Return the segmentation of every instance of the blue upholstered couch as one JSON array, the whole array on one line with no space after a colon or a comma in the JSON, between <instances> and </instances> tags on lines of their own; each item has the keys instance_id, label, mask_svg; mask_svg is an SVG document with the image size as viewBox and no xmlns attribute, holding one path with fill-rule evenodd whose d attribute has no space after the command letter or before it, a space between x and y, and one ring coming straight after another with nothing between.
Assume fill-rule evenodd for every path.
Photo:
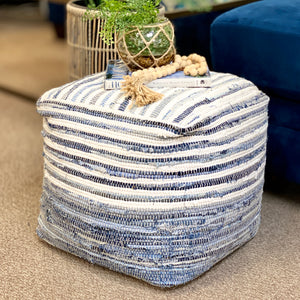
<instances>
[{"instance_id":1,"label":"blue upholstered couch","mask_svg":"<svg viewBox=\"0 0 300 300\"><path fill-rule=\"evenodd\" d=\"M48 15L49 20L53 25L55 29L56 35L59 38L63 38L65 37L65 33L66 27L65 29L66 15L66 7L64 3L57 3L49 0L48 4L49 16Z\"/></svg>"},{"instance_id":2,"label":"blue upholstered couch","mask_svg":"<svg viewBox=\"0 0 300 300\"><path fill-rule=\"evenodd\" d=\"M293 182L300 184L300 0L261 0L229 11L216 18L211 26L211 51L213 70L232 73L250 80L270 96L266 176L266 180L273 180Z\"/></svg>"}]
</instances>

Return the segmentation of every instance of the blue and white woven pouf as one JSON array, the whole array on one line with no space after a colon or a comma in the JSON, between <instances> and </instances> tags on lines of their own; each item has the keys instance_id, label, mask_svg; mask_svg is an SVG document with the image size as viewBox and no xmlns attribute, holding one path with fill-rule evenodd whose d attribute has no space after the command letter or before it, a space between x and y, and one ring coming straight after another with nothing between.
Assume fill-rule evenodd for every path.
<instances>
[{"instance_id":1,"label":"blue and white woven pouf","mask_svg":"<svg viewBox=\"0 0 300 300\"><path fill-rule=\"evenodd\" d=\"M91 262L138 278L156 286L169 287L185 283L197 277L256 235L260 221L261 197L263 188L267 131L267 115L268 97L247 80L228 74L212 73L212 88L186 89L158 89L165 97L156 103L143 107L129 109L129 100L124 97L119 90L107 91L103 90L104 73L99 73L48 91L37 102L38 111L43 117L44 159L44 178L37 232L40 238L59 248L86 259Z\"/></svg>"}]
</instances>

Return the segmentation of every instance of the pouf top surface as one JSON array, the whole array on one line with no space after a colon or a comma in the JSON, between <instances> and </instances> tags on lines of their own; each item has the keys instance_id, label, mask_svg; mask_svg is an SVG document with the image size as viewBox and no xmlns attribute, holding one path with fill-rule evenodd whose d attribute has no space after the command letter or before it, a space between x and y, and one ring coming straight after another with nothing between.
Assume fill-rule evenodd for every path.
<instances>
[{"instance_id":1,"label":"pouf top surface","mask_svg":"<svg viewBox=\"0 0 300 300\"><path fill-rule=\"evenodd\" d=\"M223 101L222 97L227 94L229 98L237 91L247 87L252 88L256 93L257 89L251 82L233 75L217 73L212 72L213 83L211 88L190 89L176 88L161 88L156 90L165 95L162 100L147 106L130 108L130 99L126 98L120 90L103 90L104 73L96 74L48 91L39 99L37 104L38 112L44 116L56 116L60 114L76 114L76 110L80 111L84 110L90 117L91 123L94 119L96 128L102 121L108 129L109 124L116 130L127 131L125 130L142 131L143 135L151 134L151 136L158 136L163 139L174 136L187 135L213 121L213 117L231 108L230 102ZM115 121L121 122L125 127L115 128ZM247 94L247 89L243 92Z\"/></svg>"}]
</instances>

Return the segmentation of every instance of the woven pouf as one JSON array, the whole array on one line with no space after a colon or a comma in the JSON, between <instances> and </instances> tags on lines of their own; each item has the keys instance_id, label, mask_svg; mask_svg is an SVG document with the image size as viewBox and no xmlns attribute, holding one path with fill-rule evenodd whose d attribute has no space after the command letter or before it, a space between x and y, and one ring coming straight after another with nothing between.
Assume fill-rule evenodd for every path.
<instances>
[{"instance_id":1,"label":"woven pouf","mask_svg":"<svg viewBox=\"0 0 300 300\"><path fill-rule=\"evenodd\" d=\"M37 102L38 111L43 117L44 159L44 178L37 232L40 238L57 247L99 265L133 276L160 287L170 287L188 282L209 269L216 263L248 241L256 234L259 226L265 162L268 97L247 80L228 74L212 73L212 88L172 88L156 89L165 96L162 100L147 106L129 108L130 102L119 90L105 91L103 87L104 73L99 73L48 91Z\"/></svg>"}]
</instances>

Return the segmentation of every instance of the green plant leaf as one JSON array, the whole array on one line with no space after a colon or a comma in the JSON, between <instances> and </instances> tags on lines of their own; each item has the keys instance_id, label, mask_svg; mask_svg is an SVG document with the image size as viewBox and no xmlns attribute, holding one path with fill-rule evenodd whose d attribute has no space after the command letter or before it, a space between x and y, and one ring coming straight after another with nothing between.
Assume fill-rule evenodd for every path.
<instances>
[{"instance_id":1,"label":"green plant leaf","mask_svg":"<svg viewBox=\"0 0 300 300\"><path fill-rule=\"evenodd\" d=\"M149 24L158 22L158 10L155 6L160 3L160 1L154 0L102 0L100 4L96 8L89 6L89 7L84 17L87 19L101 18L105 20L104 26L100 34L101 38L108 44L113 43L113 34L116 32L122 32L127 30L134 26L138 27Z\"/></svg>"}]
</instances>

